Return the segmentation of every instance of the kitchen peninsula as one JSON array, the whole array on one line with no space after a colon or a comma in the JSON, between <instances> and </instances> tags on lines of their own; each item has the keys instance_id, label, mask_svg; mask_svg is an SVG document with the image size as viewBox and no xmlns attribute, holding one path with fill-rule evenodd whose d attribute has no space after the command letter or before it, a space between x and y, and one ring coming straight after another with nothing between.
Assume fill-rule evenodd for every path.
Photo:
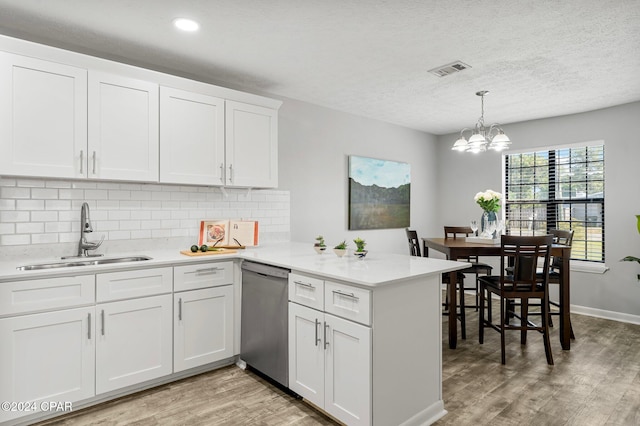
<instances>
[{"instance_id":1,"label":"kitchen peninsula","mask_svg":"<svg viewBox=\"0 0 640 426\"><path fill-rule=\"evenodd\" d=\"M291 319L304 318L292 312L312 313L326 319L324 343L317 345L323 364L334 370L324 372L323 391L319 401L302 395L315 405L348 424L430 424L446 413L441 395L441 273L464 268L465 263L372 252L362 261L351 255L338 259L333 253L316 254L308 243L287 243L239 251L236 254L188 257L180 255L179 250L146 251L134 254L153 258L133 263L18 271L25 261L4 261L0 263L0 336L3 342L11 342L0 350L0 401L72 401L76 409L238 361L241 291L240 264L244 259L289 269L289 353L293 345L304 344L308 337L302 327L297 335ZM184 363L179 348L169 346L156 359L158 366L155 376L140 375L137 381L120 383L107 373L112 370L100 365L111 361L100 355L101 350L107 350L102 339L117 330L115 324L105 330L104 315L109 319L109 309L120 304L125 312L144 300L169 309L158 308L158 322L164 322L165 335L156 342L161 346L174 340L177 345L188 294L226 289L221 300L227 300L223 314L231 326L222 337L224 341L217 360L206 359L200 367ZM77 382L62 386L42 384L42 379L31 375L35 353L50 353L45 364L48 371L62 371L56 362L72 370L60 376ZM322 305L310 308L298 290L308 290L306 281L321 284ZM302 363L295 364L295 353L304 354L307 348L290 355L290 387L306 384ZM45 417L47 414L0 412L0 424ZM196 290L194 278L198 270L216 276L217 284ZM335 330L357 328L363 337L358 343L348 333L335 334ZM76 344L49 346L59 338L82 339ZM79 314L73 330L58 324L71 323L67 316L75 313ZM26 341L15 337L41 336L42 341ZM38 320L50 316L53 326L47 326ZM345 417L334 412L336 406L347 412ZM354 347L360 362L349 358ZM60 389L72 389L73 394L60 394ZM144 293L143 288L156 287L153 293ZM291 276L301 279L299 287ZM53 315L63 315L64 319L54 319ZM23 350L33 355L22 356Z\"/></svg>"}]
</instances>

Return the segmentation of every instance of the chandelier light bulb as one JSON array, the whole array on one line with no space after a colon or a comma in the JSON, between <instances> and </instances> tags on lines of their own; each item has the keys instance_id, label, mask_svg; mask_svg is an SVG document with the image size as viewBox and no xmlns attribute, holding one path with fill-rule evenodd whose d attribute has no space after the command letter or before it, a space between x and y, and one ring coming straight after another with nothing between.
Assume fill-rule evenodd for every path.
<instances>
[{"instance_id":1,"label":"chandelier light bulb","mask_svg":"<svg viewBox=\"0 0 640 426\"><path fill-rule=\"evenodd\" d=\"M452 150L463 152L468 152L477 153L490 149L496 151L508 150L511 143L510 139L504 132L498 123L494 123L487 129L484 123L484 96L489 92L484 90L475 93L481 97L481 115L475 126L472 134L467 142L464 136L464 132L471 129L463 129L460 133L460 138L452 145Z\"/></svg>"}]
</instances>

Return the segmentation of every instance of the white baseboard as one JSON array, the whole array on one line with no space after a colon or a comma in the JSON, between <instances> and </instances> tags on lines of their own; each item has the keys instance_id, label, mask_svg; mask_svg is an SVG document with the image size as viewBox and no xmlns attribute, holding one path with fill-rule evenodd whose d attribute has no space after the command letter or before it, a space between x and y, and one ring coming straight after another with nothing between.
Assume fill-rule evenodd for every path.
<instances>
[{"instance_id":1,"label":"white baseboard","mask_svg":"<svg viewBox=\"0 0 640 426\"><path fill-rule=\"evenodd\" d=\"M635 315L593 308L575 305L571 304L571 313L590 316L605 319L634 324L640 325L640 315Z\"/></svg>"}]
</instances>

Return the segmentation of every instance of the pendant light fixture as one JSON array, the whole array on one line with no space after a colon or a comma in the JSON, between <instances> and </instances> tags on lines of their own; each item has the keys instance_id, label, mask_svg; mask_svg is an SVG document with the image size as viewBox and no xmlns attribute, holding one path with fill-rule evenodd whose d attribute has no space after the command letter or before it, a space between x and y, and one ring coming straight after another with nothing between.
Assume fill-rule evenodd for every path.
<instances>
[{"instance_id":1,"label":"pendant light fixture","mask_svg":"<svg viewBox=\"0 0 640 426\"><path fill-rule=\"evenodd\" d=\"M510 140L498 123L491 124L488 129L484 125L484 96L489 92L485 90L475 93L481 97L481 115L473 130L465 127L460 133L460 137L453 145L452 150L463 152L468 152L477 153L485 151L488 149L499 151L509 149ZM466 130L472 132L468 142L463 134Z\"/></svg>"}]
</instances>

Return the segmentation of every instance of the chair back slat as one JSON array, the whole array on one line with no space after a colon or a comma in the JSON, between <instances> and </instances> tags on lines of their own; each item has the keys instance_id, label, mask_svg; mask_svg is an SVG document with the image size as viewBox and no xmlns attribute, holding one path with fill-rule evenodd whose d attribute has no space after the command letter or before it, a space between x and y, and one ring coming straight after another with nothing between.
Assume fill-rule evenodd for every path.
<instances>
[{"instance_id":1,"label":"chair back slat","mask_svg":"<svg viewBox=\"0 0 640 426\"><path fill-rule=\"evenodd\" d=\"M540 284L546 287L548 283L548 271L550 259L550 253L553 242L553 235L539 236L513 236L503 235L501 238L501 287L503 290L507 288L515 290L535 292ZM537 267L539 263L539 259L543 259L543 274L537 274ZM507 265L511 266L509 273L505 272Z\"/></svg>"},{"instance_id":2,"label":"chair back slat","mask_svg":"<svg viewBox=\"0 0 640 426\"><path fill-rule=\"evenodd\" d=\"M574 234L574 230L568 230L552 229L548 232L554 236L554 242L561 245L571 246ZM551 264L552 269L557 270L561 268L563 260L562 257L553 256Z\"/></svg>"},{"instance_id":3,"label":"chair back slat","mask_svg":"<svg viewBox=\"0 0 640 426\"><path fill-rule=\"evenodd\" d=\"M457 239L457 235L463 235L466 237L473 234L471 227L467 226L444 226L445 240L450 238Z\"/></svg>"},{"instance_id":4,"label":"chair back slat","mask_svg":"<svg viewBox=\"0 0 640 426\"><path fill-rule=\"evenodd\" d=\"M406 228L406 232L409 245L409 251L411 256L416 256L421 257L421 252L418 238L417 231Z\"/></svg>"}]
</instances>

